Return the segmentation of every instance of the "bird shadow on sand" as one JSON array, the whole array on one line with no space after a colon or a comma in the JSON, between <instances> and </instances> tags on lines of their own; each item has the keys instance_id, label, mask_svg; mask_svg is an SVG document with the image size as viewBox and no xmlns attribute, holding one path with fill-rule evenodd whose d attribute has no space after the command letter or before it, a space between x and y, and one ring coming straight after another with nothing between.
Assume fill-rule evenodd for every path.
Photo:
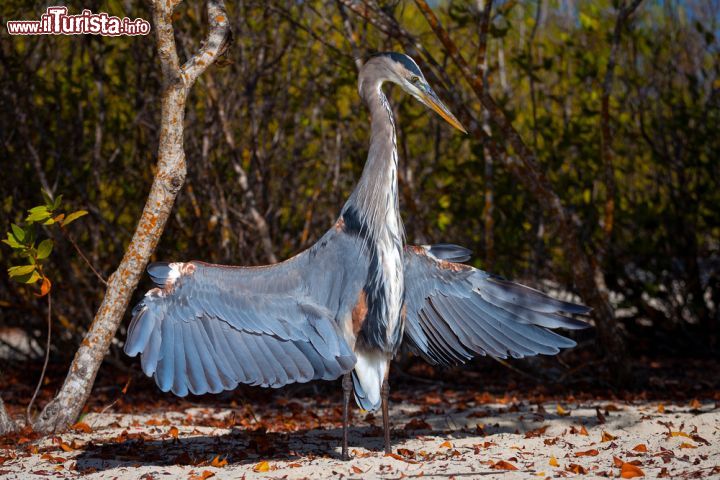
<instances>
[{"instance_id":1,"label":"bird shadow on sand","mask_svg":"<svg viewBox=\"0 0 720 480\"><path fill-rule=\"evenodd\" d=\"M341 428L317 429L305 429L288 432L267 432L263 430L248 430L235 427L230 432L215 435L197 432L182 435L178 438L155 439L141 433L127 434L106 441L88 443L76 458L78 471L83 473L141 466L211 466L213 459L226 460L229 465L255 464L261 461L284 461L289 462L319 458L340 460ZM479 443L491 440L496 434L523 433L529 430L528 423L521 418L503 418L503 423L487 424L480 430L473 423L472 417L466 424L460 424L457 417L444 414L424 418L433 425L447 425L445 429L437 428L420 430L394 429L392 433L394 452L407 442L415 440L435 442L431 437L439 437L452 439L477 438ZM377 426L352 426L349 433L349 447L352 454L354 448L383 454L382 429ZM592 422L593 418L587 417L569 419L548 415L546 421L565 423ZM408 417L392 419L395 424L407 424ZM490 421L498 417L489 417Z\"/></svg>"}]
</instances>

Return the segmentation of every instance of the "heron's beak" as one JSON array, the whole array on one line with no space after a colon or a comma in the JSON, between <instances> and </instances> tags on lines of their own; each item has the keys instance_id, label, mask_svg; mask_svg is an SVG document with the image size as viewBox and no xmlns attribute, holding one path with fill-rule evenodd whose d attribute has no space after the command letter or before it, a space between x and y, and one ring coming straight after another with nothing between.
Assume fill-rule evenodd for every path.
<instances>
[{"instance_id":1,"label":"heron's beak","mask_svg":"<svg viewBox=\"0 0 720 480\"><path fill-rule=\"evenodd\" d=\"M425 89L421 89L420 95L420 100L427 106L433 110L452 126L466 134L468 133L458 119L453 115L445 104L441 101L430 87L426 87Z\"/></svg>"}]
</instances>

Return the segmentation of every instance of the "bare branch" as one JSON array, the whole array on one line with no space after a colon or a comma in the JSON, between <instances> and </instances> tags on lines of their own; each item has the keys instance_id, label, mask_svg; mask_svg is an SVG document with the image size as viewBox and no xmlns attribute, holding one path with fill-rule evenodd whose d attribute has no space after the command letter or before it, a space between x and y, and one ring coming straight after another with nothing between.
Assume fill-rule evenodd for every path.
<instances>
[{"instance_id":1,"label":"bare branch","mask_svg":"<svg viewBox=\"0 0 720 480\"><path fill-rule=\"evenodd\" d=\"M204 43L197 53L184 64L180 69L186 85L189 88L194 83L198 76L204 72L217 58L225 53L231 41L231 32L227 15L223 0L208 0L207 5L207 13L209 25L209 33Z\"/></svg>"}]
</instances>

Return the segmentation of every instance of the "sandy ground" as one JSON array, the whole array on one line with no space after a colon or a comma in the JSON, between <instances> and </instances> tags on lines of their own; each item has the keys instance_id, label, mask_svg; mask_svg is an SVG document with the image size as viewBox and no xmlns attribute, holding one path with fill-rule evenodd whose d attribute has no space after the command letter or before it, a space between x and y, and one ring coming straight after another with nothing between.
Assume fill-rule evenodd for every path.
<instances>
[{"instance_id":1,"label":"sandy ground","mask_svg":"<svg viewBox=\"0 0 720 480\"><path fill-rule=\"evenodd\" d=\"M34 441L20 438L23 447L0 450L0 479L60 478L119 479L344 478L499 478L618 477L644 474L645 478L720 478L720 410L714 402L694 402L688 405L602 403L548 403L533 405L518 401L463 402L461 408L439 402L436 408L419 408L419 404L397 403L392 406L394 457L381 454L380 418L355 410L350 440L353 459L347 462L339 460L341 431L336 422L323 424L324 415L337 419L339 408L294 400L289 404L273 407L286 422L282 432L233 426L238 409L194 407L176 413L154 412L140 414L88 414L75 432Z\"/></svg>"}]
</instances>

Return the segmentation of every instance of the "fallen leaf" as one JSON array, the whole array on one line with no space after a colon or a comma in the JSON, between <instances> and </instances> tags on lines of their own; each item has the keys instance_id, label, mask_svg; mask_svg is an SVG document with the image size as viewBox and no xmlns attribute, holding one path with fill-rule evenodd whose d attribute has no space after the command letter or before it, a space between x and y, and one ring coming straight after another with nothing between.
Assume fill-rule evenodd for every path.
<instances>
[{"instance_id":1,"label":"fallen leaf","mask_svg":"<svg viewBox=\"0 0 720 480\"><path fill-rule=\"evenodd\" d=\"M643 453L645 453L648 451L646 445L644 444L639 444L634 447L633 448L632 450Z\"/></svg>"},{"instance_id":2,"label":"fallen leaf","mask_svg":"<svg viewBox=\"0 0 720 480\"><path fill-rule=\"evenodd\" d=\"M218 456L214 457L210 464L212 466L217 468L221 468L227 465L228 463L227 459L224 459L220 460L219 454Z\"/></svg>"},{"instance_id":3,"label":"fallen leaf","mask_svg":"<svg viewBox=\"0 0 720 480\"><path fill-rule=\"evenodd\" d=\"M561 416L569 416L571 412L565 409L559 404L557 404L556 409L557 414Z\"/></svg>"},{"instance_id":4,"label":"fallen leaf","mask_svg":"<svg viewBox=\"0 0 720 480\"><path fill-rule=\"evenodd\" d=\"M74 425L70 428L73 430L85 433L91 433L92 431L91 427L86 423L84 422L79 422Z\"/></svg>"},{"instance_id":5,"label":"fallen leaf","mask_svg":"<svg viewBox=\"0 0 720 480\"><path fill-rule=\"evenodd\" d=\"M599 453L599 451L595 449L590 449L590 450L578 452L575 453L575 457L592 456L597 456Z\"/></svg>"},{"instance_id":6,"label":"fallen leaf","mask_svg":"<svg viewBox=\"0 0 720 480\"><path fill-rule=\"evenodd\" d=\"M585 426L581 426L581 427L578 434L581 435L588 436L589 434Z\"/></svg>"},{"instance_id":7,"label":"fallen leaf","mask_svg":"<svg viewBox=\"0 0 720 480\"><path fill-rule=\"evenodd\" d=\"M195 475L191 473L190 477L189 475L189 480L205 480L214 476L216 475L212 472L208 470L204 470L200 475Z\"/></svg>"},{"instance_id":8,"label":"fallen leaf","mask_svg":"<svg viewBox=\"0 0 720 480\"><path fill-rule=\"evenodd\" d=\"M491 468L495 469L504 470L518 470L518 468L514 465L506 461L502 460L500 460L492 465Z\"/></svg>"},{"instance_id":9,"label":"fallen leaf","mask_svg":"<svg viewBox=\"0 0 720 480\"><path fill-rule=\"evenodd\" d=\"M383 456L388 457L390 457L400 461L413 464L417 463L419 463L413 460L407 459L397 454L393 453L387 453Z\"/></svg>"},{"instance_id":10,"label":"fallen leaf","mask_svg":"<svg viewBox=\"0 0 720 480\"><path fill-rule=\"evenodd\" d=\"M256 472L266 472L270 470L270 466L268 462L266 461L262 461L256 465L253 469Z\"/></svg>"},{"instance_id":11,"label":"fallen leaf","mask_svg":"<svg viewBox=\"0 0 720 480\"><path fill-rule=\"evenodd\" d=\"M625 462L620 459L619 458L614 456L613 458L613 462L616 467L622 467L622 466Z\"/></svg>"},{"instance_id":12,"label":"fallen leaf","mask_svg":"<svg viewBox=\"0 0 720 480\"><path fill-rule=\"evenodd\" d=\"M559 465L557 458L555 456L551 456L549 461L549 465L554 467L558 467Z\"/></svg>"},{"instance_id":13,"label":"fallen leaf","mask_svg":"<svg viewBox=\"0 0 720 480\"><path fill-rule=\"evenodd\" d=\"M686 442L684 442L680 444L679 448L684 449L694 449L698 447L694 445Z\"/></svg>"},{"instance_id":14,"label":"fallen leaf","mask_svg":"<svg viewBox=\"0 0 720 480\"><path fill-rule=\"evenodd\" d=\"M439 447L442 448L451 448L453 447L451 443L448 441L444 441L446 442L441 443Z\"/></svg>"},{"instance_id":15,"label":"fallen leaf","mask_svg":"<svg viewBox=\"0 0 720 480\"><path fill-rule=\"evenodd\" d=\"M66 443L65 442L61 442L60 445L61 449L66 452L71 452L75 450L75 449Z\"/></svg>"},{"instance_id":16,"label":"fallen leaf","mask_svg":"<svg viewBox=\"0 0 720 480\"><path fill-rule=\"evenodd\" d=\"M356 474L360 474L365 473L363 470L356 466L352 466L351 468L354 473Z\"/></svg>"},{"instance_id":17,"label":"fallen leaf","mask_svg":"<svg viewBox=\"0 0 720 480\"><path fill-rule=\"evenodd\" d=\"M621 467L621 478L628 478L643 477L645 472L637 466L630 463L624 462Z\"/></svg>"},{"instance_id":18,"label":"fallen leaf","mask_svg":"<svg viewBox=\"0 0 720 480\"><path fill-rule=\"evenodd\" d=\"M525 435L525 438L532 438L539 437L545 433L549 426L547 425L531 430L527 431Z\"/></svg>"},{"instance_id":19,"label":"fallen leaf","mask_svg":"<svg viewBox=\"0 0 720 480\"><path fill-rule=\"evenodd\" d=\"M583 474L583 475L588 473L587 469L586 469L582 466L578 464L572 464L572 463L565 469L568 471L577 474Z\"/></svg>"},{"instance_id":20,"label":"fallen leaf","mask_svg":"<svg viewBox=\"0 0 720 480\"><path fill-rule=\"evenodd\" d=\"M173 426L172 426L168 432L171 438L178 439L179 435L179 431L177 427Z\"/></svg>"},{"instance_id":21,"label":"fallen leaf","mask_svg":"<svg viewBox=\"0 0 720 480\"><path fill-rule=\"evenodd\" d=\"M602 432L601 442L606 442L611 441L616 439L616 437L612 435L605 431Z\"/></svg>"},{"instance_id":22,"label":"fallen leaf","mask_svg":"<svg viewBox=\"0 0 720 480\"><path fill-rule=\"evenodd\" d=\"M657 412L659 413L663 413L665 412L665 408L663 404L661 403L660 403L657 408Z\"/></svg>"},{"instance_id":23,"label":"fallen leaf","mask_svg":"<svg viewBox=\"0 0 720 480\"><path fill-rule=\"evenodd\" d=\"M698 400L699 399L695 398L690 402L689 406L693 409L700 409L702 405Z\"/></svg>"},{"instance_id":24,"label":"fallen leaf","mask_svg":"<svg viewBox=\"0 0 720 480\"><path fill-rule=\"evenodd\" d=\"M684 432L680 431L671 431L670 434L670 436L675 437L681 436L682 437L690 438L692 437L688 434Z\"/></svg>"}]
</instances>

